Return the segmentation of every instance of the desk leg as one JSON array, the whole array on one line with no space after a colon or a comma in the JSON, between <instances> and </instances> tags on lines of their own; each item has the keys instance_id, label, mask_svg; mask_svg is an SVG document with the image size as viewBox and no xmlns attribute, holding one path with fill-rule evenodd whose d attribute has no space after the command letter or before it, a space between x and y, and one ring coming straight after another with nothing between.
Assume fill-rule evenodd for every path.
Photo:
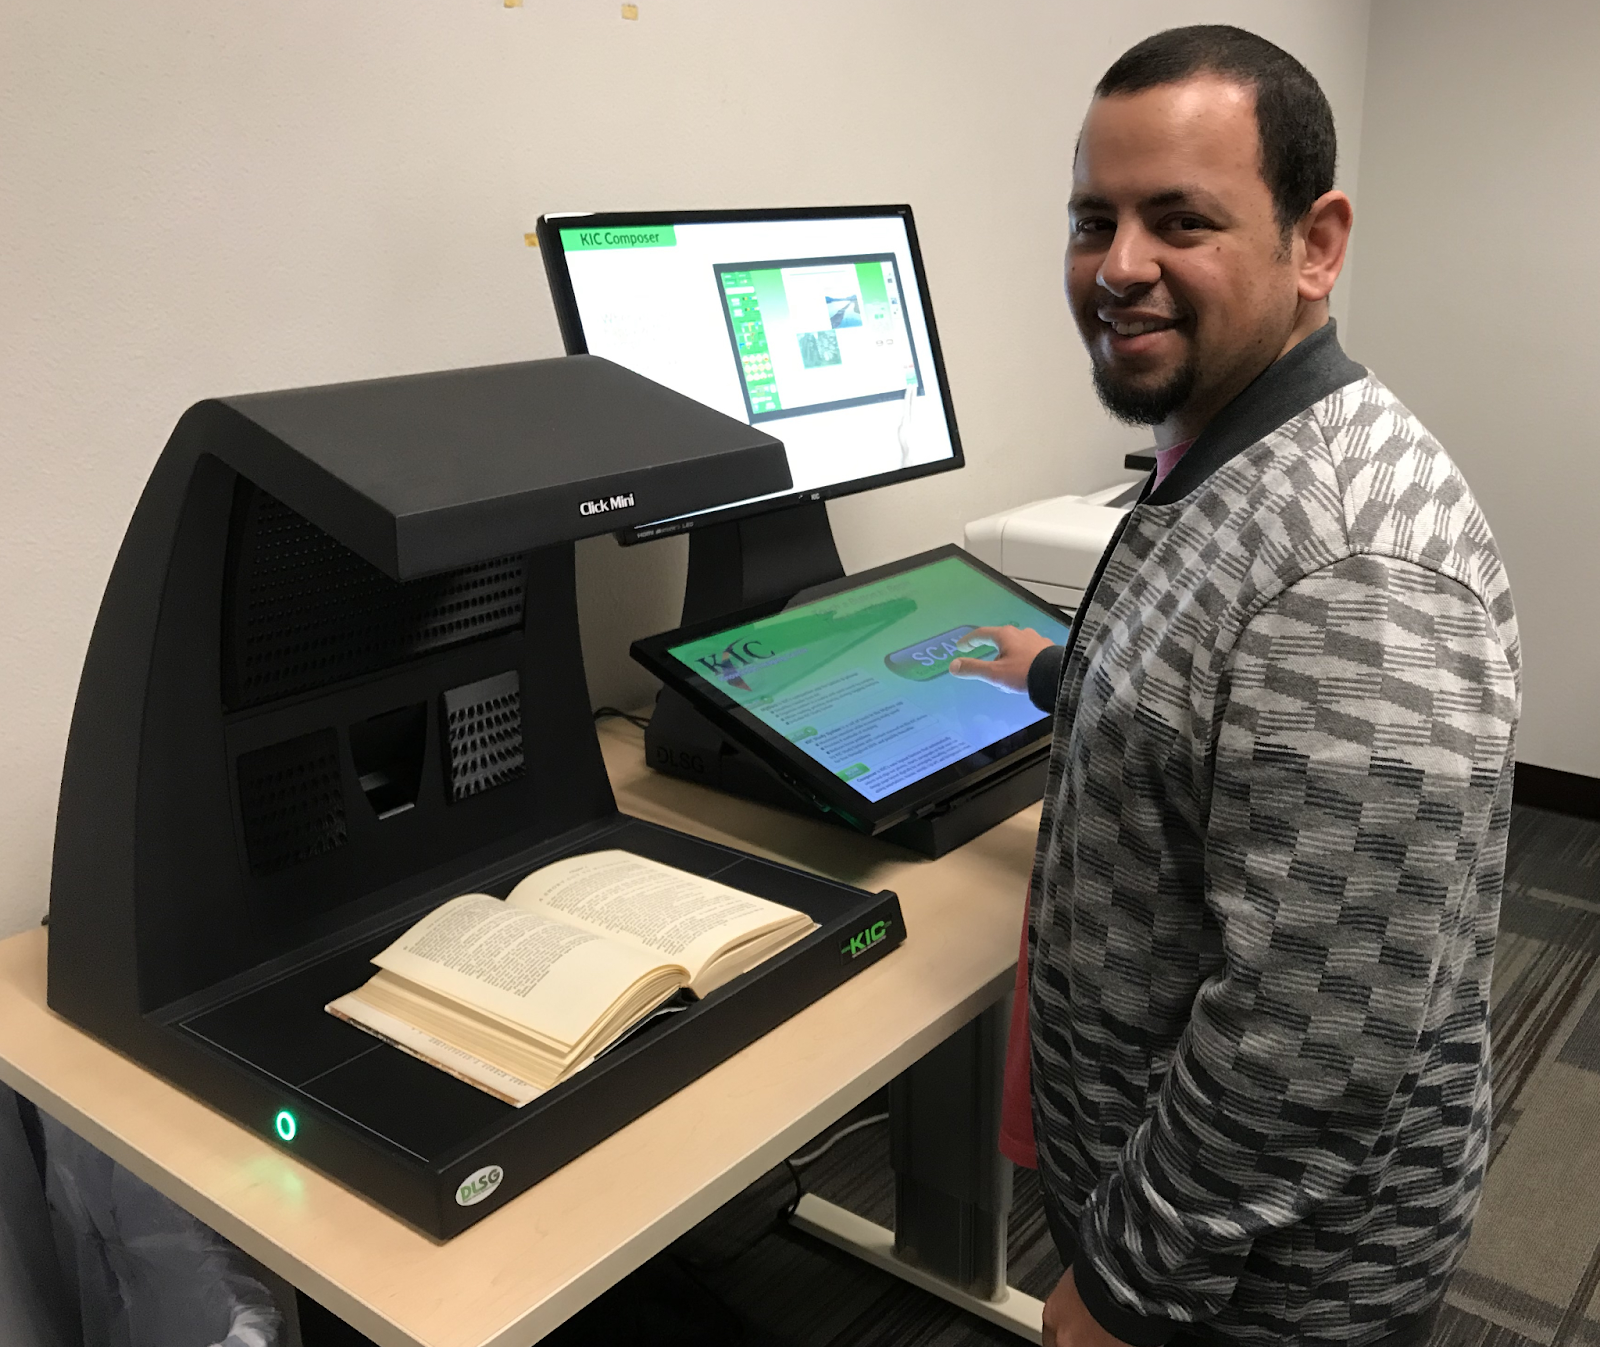
<instances>
[{"instance_id":1,"label":"desk leg","mask_svg":"<svg viewBox=\"0 0 1600 1347\"><path fill-rule=\"evenodd\" d=\"M1040 1342L1042 1302L1009 1288L1006 1282L1006 1226L1012 1198L1011 1164L998 1150L1006 1040L1010 1018L1010 997L1006 997L922 1058L893 1082L890 1097L891 1159L896 1185L895 1231L889 1231L808 1193L796 1208L791 1224L1033 1342Z\"/></svg>"}]
</instances>

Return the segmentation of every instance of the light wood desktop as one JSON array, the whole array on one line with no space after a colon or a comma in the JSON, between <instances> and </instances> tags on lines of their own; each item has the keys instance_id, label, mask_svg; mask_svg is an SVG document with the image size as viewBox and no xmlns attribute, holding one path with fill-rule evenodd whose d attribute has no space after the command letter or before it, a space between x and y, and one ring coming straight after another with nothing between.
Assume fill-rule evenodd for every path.
<instances>
[{"instance_id":1,"label":"light wood desktop","mask_svg":"<svg viewBox=\"0 0 1600 1347\"><path fill-rule=\"evenodd\" d=\"M0 1078L384 1347L523 1347L536 1341L1006 993L1011 983L1039 810L1031 808L936 862L851 833L653 774L644 767L640 732L613 720L602 724L601 739L620 807L626 812L875 890L890 887L900 894L908 935L902 947L463 1234L442 1245L404 1224L59 1019L45 1008L45 930L0 941Z\"/></svg>"}]
</instances>

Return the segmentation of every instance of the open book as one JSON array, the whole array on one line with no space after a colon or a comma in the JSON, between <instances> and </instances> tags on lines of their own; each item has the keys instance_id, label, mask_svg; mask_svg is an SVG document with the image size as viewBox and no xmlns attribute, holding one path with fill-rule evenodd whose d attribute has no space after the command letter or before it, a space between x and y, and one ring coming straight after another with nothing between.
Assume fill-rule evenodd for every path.
<instances>
[{"instance_id":1,"label":"open book","mask_svg":"<svg viewBox=\"0 0 1600 1347\"><path fill-rule=\"evenodd\" d=\"M806 914L631 853L609 850L568 857L527 875L504 900L481 894L462 895L438 907L372 960L382 970L362 987L330 1003L326 1010L510 1103L522 1105L569 1076L683 987L702 997L816 928Z\"/></svg>"}]
</instances>

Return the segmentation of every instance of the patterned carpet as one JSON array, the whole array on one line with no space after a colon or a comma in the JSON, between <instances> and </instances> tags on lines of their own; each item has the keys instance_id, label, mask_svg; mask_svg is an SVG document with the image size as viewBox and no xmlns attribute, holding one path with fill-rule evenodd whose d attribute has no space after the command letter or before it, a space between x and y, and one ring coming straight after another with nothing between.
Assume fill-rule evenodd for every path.
<instances>
[{"instance_id":1,"label":"patterned carpet","mask_svg":"<svg viewBox=\"0 0 1600 1347\"><path fill-rule=\"evenodd\" d=\"M1496 1117L1489 1173L1468 1256L1454 1279L1434 1342L1469 1347L1519 1347L1526 1342L1561 1347L1600 1340L1600 1131L1600 824L1517 806L1514 812L1507 884L1496 956L1493 1003Z\"/></svg>"},{"instance_id":2,"label":"patterned carpet","mask_svg":"<svg viewBox=\"0 0 1600 1347\"><path fill-rule=\"evenodd\" d=\"M1493 988L1496 1118L1489 1174L1468 1257L1455 1279L1433 1341L1441 1347L1567 1347L1600 1343L1600 1001L1600 824L1519 806L1514 809L1507 882ZM761 1347L956 1347L1017 1342L1005 1333L780 1224L795 1189L787 1169L773 1170L547 1340L554 1347L626 1342L641 1347L727 1343ZM804 1172L805 1187L884 1225L893 1224L887 1129L876 1125L849 1136ZM1046 1295L1062 1271L1045 1227L1033 1174L1019 1171L1009 1235L1011 1283L1035 1295ZM855 1112L862 1118L886 1107L879 1097Z\"/></svg>"}]
</instances>

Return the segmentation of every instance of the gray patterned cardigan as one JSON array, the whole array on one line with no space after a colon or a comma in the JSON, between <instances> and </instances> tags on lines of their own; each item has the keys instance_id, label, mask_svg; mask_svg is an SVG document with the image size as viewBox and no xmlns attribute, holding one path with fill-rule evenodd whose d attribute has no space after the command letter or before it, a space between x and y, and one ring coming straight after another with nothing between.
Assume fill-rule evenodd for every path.
<instances>
[{"instance_id":1,"label":"gray patterned cardigan","mask_svg":"<svg viewBox=\"0 0 1600 1347\"><path fill-rule=\"evenodd\" d=\"M1127 1342L1293 1343L1350 1346L1421 1341L1463 1251L1480 1195L1490 1117L1488 1001L1510 808L1521 665L1510 590L1485 518L1442 448L1385 387L1342 354L1331 322L1273 365L1211 423L1164 482L1136 505L1105 555L1065 652L1046 652L1031 670L1030 695L1055 714L1053 747L1028 912L1034 1120L1047 1213L1089 1311Z\"/></svg>"}]
</instances>

